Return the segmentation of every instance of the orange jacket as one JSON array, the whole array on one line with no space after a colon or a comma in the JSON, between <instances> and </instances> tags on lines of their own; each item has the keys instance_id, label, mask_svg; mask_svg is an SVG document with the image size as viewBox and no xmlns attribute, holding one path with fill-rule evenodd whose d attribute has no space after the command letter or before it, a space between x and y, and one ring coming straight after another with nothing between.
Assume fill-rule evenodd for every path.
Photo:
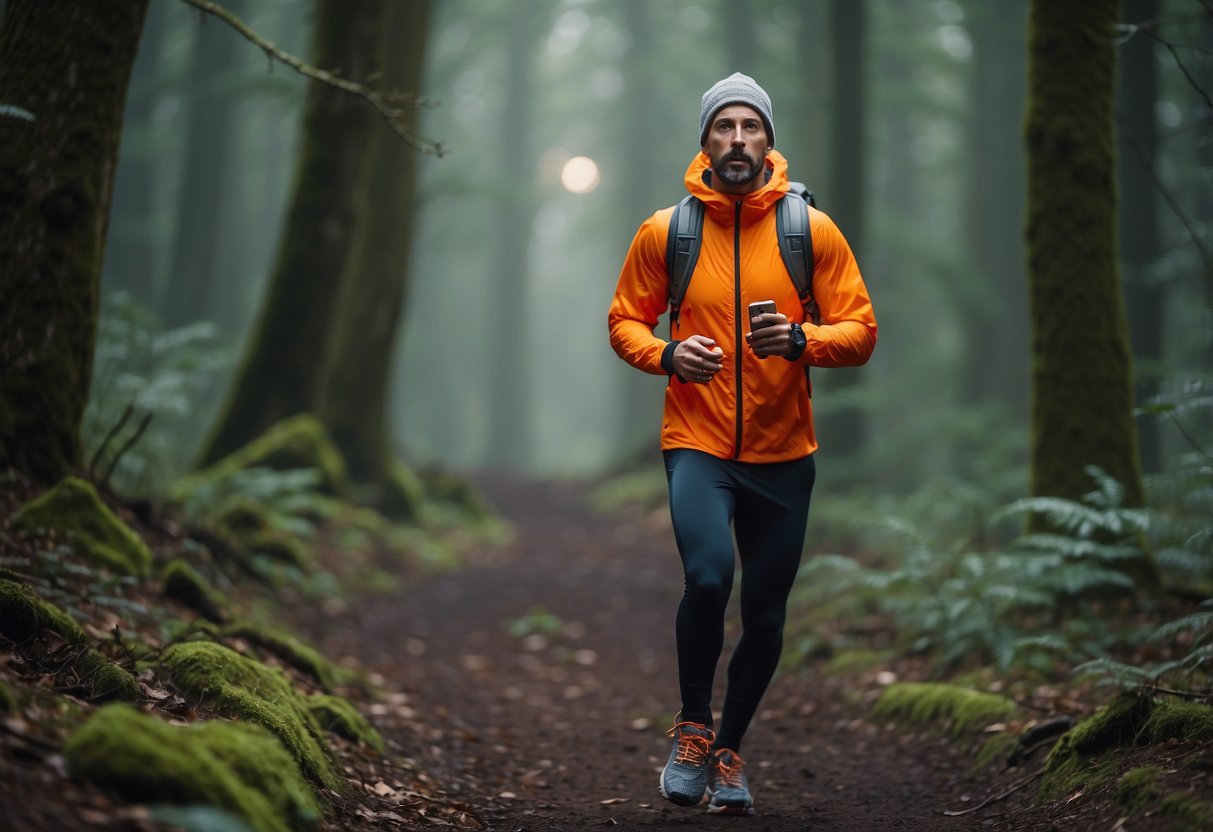
<instances>
[{"instance_id":1,"label":"orange jacket","mask_svg":"<svg viewBox=\"0 0 1213 832\"><path fill-rule=\"evenodd\" d=\"M859 365L868 361L877 340L877 327L869 297L851 249L833 221L825 213L809 207L814 260L813 296L821 312L821 325L809 323L779 252L773 205L788 188L787 161L775 150L767 155L769 179L762 188L740 197L715 191L704 180L710 173L709 157L701 151L686 170L685 187L706 204L701 252L671 335L675 341L696 334L712 338L725 351L723 369L707 384L685 383L671 375L666 391L661 448L695 448L718 457L749 462L779 462L804 457L817 449L809 389L803 369L808 366L835 367ZM653 333L660 315L668 309L668 281L665 256L671 207L656 211L638 230L623 265L608 318L611 344L622 360L647 373L666 374L661 358L669 343ZM750 302L774 299L779 312L802 324L808 345L797 363L777 357L758 359L744 342L749 325L744 312Z\"/></svg>"}]
</instances>

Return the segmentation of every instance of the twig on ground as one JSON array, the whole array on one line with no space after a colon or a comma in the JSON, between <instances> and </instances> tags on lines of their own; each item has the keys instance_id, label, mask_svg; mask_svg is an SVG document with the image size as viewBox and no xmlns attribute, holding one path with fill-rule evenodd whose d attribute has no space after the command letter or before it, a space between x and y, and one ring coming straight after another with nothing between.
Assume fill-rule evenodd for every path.
<instances>
[{"instance_id":1,"label":"twig on ground","mask_svg":"<svg viewBox=\"0 0 1213 832\"><path fill-rule=\"evenodd\" d=\"M987 798L977 805L959 811L949 810L936 810L939 814L949 817L963 816L978 811L995 802L1003 800L1024 787L1044 773L1043 765L1040 769L1016 782L1007 790L999 794Z\"/></svg>"}]
</instances>

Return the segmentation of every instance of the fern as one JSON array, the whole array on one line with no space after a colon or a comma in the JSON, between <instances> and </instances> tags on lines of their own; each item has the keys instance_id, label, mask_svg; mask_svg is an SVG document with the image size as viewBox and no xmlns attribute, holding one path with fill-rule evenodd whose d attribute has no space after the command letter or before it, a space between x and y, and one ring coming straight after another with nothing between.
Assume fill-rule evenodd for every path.
<instances>
[{"instance_id":1,"label":"fern","mask_svg":"<svg viewBox=\"0 0 1213 832\"><path fill-rule=\"evenodd\" d=\"M121 422L123 411L130 406L138 417L152 416L146 431L118 461L114 474L114 483L127 493L148 493L157 490L186 469L194 451L194 440L204 433L216 403L215 388L233 363L231 351L218 343L216 327L205 321L166 331L155 314L122 291L107 298L100 315L90 398L81 428L88 459L96 457L110 431ZM113 463L115 451L132 434L127 429L106 448L104 458L97 459L100 472Z\"/></svg>"}]
</instances>

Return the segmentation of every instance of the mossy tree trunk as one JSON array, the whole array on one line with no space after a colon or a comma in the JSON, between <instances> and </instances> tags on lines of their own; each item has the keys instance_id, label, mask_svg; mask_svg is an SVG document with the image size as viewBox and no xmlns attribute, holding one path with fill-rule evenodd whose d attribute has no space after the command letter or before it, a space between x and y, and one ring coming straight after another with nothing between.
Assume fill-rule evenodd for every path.
<instances>
[{"instance_id":1,"label":"mossy tree trunk","mask_svg":"<svg viewBox=\"0 0 1213 832\"><path fill-rule=\"evenodd\" d=\"M1155 40L1139 34L1119 47L1121 64L1118 95L1119 182L1122 209L1118 212L1122 259L1126 270L1125 289L1133 353L1139 369L1136 390L1138 401L1144 403L1157 394L1163 353L1164 305L1163 286L1151 273L1162 253L1153 165L1158 147L1155 113L1157 82ZM1157 471L1160 463L1160 436L1156 419L1147 418L1138 424L1142 464L1146 471ZM1158 20L1159 0L1125 0L1125 16L1129 23L1140 23Z\"/></svg>"},{"instance_id":2,"label":"mossy tree trunk","mask_svg":"<svg viewBox=\"0 0 1213 832\"><path fill-rule=\"evenodd\" d=\"M866 82L867 0L831 0L828 7L828 18L831 35L831 77L830 162L824 187L814 189L825 194L820 206L839 224L863 270L866 166ZM856 459L863 453L867 428L863 409L853 405L830 408L815 416L823 447L835 458ZM850 398L853 391L861 385L864 372L860 367L830 369L814 376L816 400L829 401L831 397ZM858 472L858 466L836 466L840 474L844 471ZM873 281L873 273L865 272L869 286Z\"/></svg>"},{"instance_id":3,"label":"mossy tree trunk","mask_svg":"<svg viewBox=\"0 0 1213 832\"><path fill-rule=\"evenodd\" d=\"M1033 495L1079 498L1093 487L1084 467L1095 464L1124 484L1126 505L1140 505L1144 497L1132 405L1132 379L1128 329L1116 258L1116 206L1113 101L1115 66L1114 26L1119 22L1119 0L1032 0L1029 42L1029 103L1026 127L1028 158L1028 236L1032 362L1031 489Z\"/></svg>"},{"instance_id":4,"label":"mossy tree trunk","mask_svg":"<svg viewBox=\"0 0 1213 832\"><path fill-rule=\"evenodd\" d=\"M371 131L378 117L366 101L313 80L307 91L299 161L286 223L263 305L225 407L197 463L207 466L255 438L279 421L312 408L335 317L334 312L351 244L359 199L358 187ZM338 69L342 76L365 83L380 67L378 48L384 1L368 0L352 5L335 0L318 0L313 11L312 65Z\"/></svg>"},{"instance_id":5,"label":"mossy tree trunk","mask_svg":"<svg viewBox=\"0 0 1213 832\"><path fill-rule=\"evenodd\" d=\"M353 481L366 484L382 484L392 455L387 409L390 369L398 325L406 299L414 217L418 154L384 125L375 129L365 174L367 205L361 215L338 306L340 311L315 410L346 459ZM420 92L431 5L429 0L397 0L389 5L384 26L385 89Z\"/></svg>"},{"instance_id":6,"label":"mossy tree trunk","mask_svg":"<svg viewBox=\"0 0 1213 832\"><path fill-rule=\"evenodd\" d=\"M33 113L34 121L0 114L0 341L0 466L9 465L45 481L59 478L80 461L79 428L89 393L98 310L100 275L126 92L147 8L147 0L108 0L82 3L69 0L13 0L6 5L0 30L0 103Z\"/></svg>"}]
</instances>

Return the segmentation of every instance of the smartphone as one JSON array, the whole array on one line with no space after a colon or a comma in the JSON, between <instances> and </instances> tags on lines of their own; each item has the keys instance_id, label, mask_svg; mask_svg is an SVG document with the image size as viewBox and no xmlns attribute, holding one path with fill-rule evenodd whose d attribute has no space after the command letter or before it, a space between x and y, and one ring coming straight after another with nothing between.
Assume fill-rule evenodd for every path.
<instances>
[{"instance_id":1,"label":"smartphone","mask_svg":"<svg viewBox=\"0 0 1213 832\"><path fill-rule=\"evenodd\" d=\"M771 300L750 303L748 307L748 312L749 320L752 324L753 318L761 314L768 313L775 313L777 310L775 302Z\"/></svg>"}]
</instances>

